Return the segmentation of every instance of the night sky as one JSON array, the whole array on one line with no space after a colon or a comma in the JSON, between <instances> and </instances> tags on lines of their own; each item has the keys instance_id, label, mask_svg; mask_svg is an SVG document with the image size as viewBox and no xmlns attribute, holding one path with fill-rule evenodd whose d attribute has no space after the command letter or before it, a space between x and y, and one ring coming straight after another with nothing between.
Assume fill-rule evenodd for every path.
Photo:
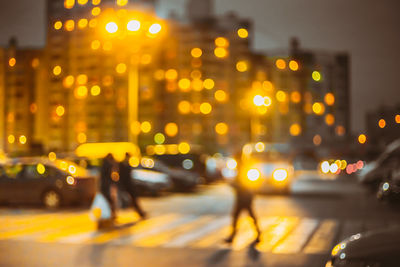
<instances>
[{"instance_id":1,"label":"night sky","mask_svg":"<svg viewBox=\"0 0 400 267\"><path fill-rule=\"evenodd\" d=\"M337 0L333 1L317 0L216 0L215 7L216 14L222 14L228 11L232 10L242 17L254 19L255 39L254 48L259 51L266 51L270 49L287 47L289 38L296 35L300 40L302 47L321 50L348 51L351 56L352 122L354 132L363 131L365 113L382 105L389 105L400 104L400 17L398 13L400 9L400 0ZM17 36L20 45L24 47L30 46L39 47L43 46L45 42L45 0L0 0L0 44L5 45L11 35ZM185 0L160 0L160 15L168 14L168 10L174 9L178 14L182 14Z\"/></svg>"}]
</instances>

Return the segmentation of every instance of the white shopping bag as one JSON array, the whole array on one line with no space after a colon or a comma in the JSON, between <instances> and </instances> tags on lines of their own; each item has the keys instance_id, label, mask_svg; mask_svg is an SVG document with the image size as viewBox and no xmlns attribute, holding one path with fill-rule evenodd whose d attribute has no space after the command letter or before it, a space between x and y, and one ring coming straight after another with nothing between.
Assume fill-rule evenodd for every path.
<instances>
[{"instance_id":1,"label":"white shopping bag","mask_svg":"<svg viewBox=\"0 0 400 267\"><path fill-rule=\"evenodd\" d=\"M111 208L108 202L104 196L100 193L97 193L95 197L91 206L90 212L90 216L93 221L95 221L106 220L111 219Z\"/></svg>"}]
</instances>

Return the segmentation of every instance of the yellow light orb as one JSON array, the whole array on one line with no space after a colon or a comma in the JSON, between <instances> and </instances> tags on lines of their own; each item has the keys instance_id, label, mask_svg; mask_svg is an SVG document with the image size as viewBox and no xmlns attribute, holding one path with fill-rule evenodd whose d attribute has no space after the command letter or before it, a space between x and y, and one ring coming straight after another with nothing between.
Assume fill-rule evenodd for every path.
<instances>
[{"instance_id":1,"label":"yellow light orb","mask_svg":"<svg viewBox=\"0 0 400 267\"><path fill-rule=\"evenodd\" d=\"M236 65L236 67L237 71L242 72L246 72L248 69L248 63L245 61L238 61Z\"/></svg>"},{"instance_id":2,"label":"yellow light orb","mask_svg":"<svg viewBox=\"0 0 400 267\"><path fill-rule=\"evenodd\" d=\"M173 137L177 135L178 131L178 127L176 123L171 122L166 124L164 129L166 134L171 137Z\"/></svg>"},{"instance_id":3,"label":"yellow light orb","mask_svg":"<svg viewBox=\"0 0 400 267\"><path fill-rule=\"evenodd\" d=\"M335 122L335 119L334 115L330 114L327 114L325 117L325 122L328 126L332 126Z\"/></svg>"},{"instance_id":4,"label":"yellow light orb","mask_svg":"<svg viewBox=\"0 0 400 267\"><path fill-rule=\"evenodd\" d=\"M86 28L88 24L88 20L86 19L80 19L78 22L78 27L81 29L85 28L85 26Z\"/></svg>"},{"instance_id":5,"label":"yellow light orb","mask_svg":"<svg viewBox=\"0 0 400 267\"><path fill-rule=\"evenodd\" d=\"M78 0L78 4L83 5L84 5L89 1L87 0Z\"/></svg>"},{"instance_id":6,"label":"yellow light orb","mask_svg":"<svg viewBox=\"0 0 400 267\"><path fill-rule=\"evenodd\" d=\"M81 74L77 76L77 82L79 85L83 85L87 83L88 78L87 75L83 74Z\"/></svg>"},{"instance_id":7,"label":"yellow light orb","mask_svg":"<svg viewBox=\"0 0 400 267\"><path fill-rule=\"evenodd\" d=\"M16 64L16 60L13 56L12 58L10 58L8 63L10 67L14 67Z\"/></svg>"},{"instance_id":8,"label":"yellow light orb","mask_svg":"<svg viewBox=\"0 0 400 267\"><path fill-rule=\"evenodd\" d=\"M228 125L225 123L221 122L217 124L216 124L215 128L215 132L220 135L226 135L228 132Z\"/></svg>"},{"instance_id":9,"label":"yellow light orb","mask_svg":"<svg viewBox=\"0 0 400 267\"><path fill-rule=\"evenodd\" d=\"M201 91L203 88L203 81L200 79L196 79L192 80L192 83L191 83L193 90L197 91Z\"/></svg>"},{"instance_id":10,"label":"yellow light orb","mask_svg":"<svg viewBox=\"0 0 400 267\"><path fill-rule=\"evenodd\" d=\"M149 29L149 33L154 34L156 34L160 32L162 28L162 26L160 24L156 23L155 23L151 25Z\"/></svg>"},{"instance_id":11,"label":"yellow light orb","mask_svg":"<svg viewBox=\"0 0 400 267\"><path fill-rule=\"evenodd\" d=\"M317 134L317 136L316 134L313 138L313 141L314 145L319 146L321 144L322 140L321 136Z\"/></svg>"},{"instance_id":12,"label":"yellow light orb","mask_svg":"<svg viewBox=\"0 0 400 267\"><path fill-rule=\"evenodd\" d=\"M154 142L157 144L163 144L165 141L165 136L161 133L156 133L154 136Z\"/></svg>"},{"instance_id":13,"label":"yellow light orb","mask_svg":"<svg viewBox=\"0 0 400 267\"><path fill-rule=\"evenodd\" d=\"M185 142L181 142L178 146L178 149L179 153L184 154L185 154L189 153L191 148L189 144Z\"/></svg>"},{"instance_id":14,"label":"yellow light orb","mask_svg":"<svg viewBox=\"0 0 400 267\"><path fill-rule=\"evenodd\" d=\"M92 0L92 4L95 5L99 5L101 2L101 0Z\"/></svg>"},{"instance_id":15,"label":"yellow light orb","mask_svg":"<svg viewBox=\"0 0 400 267\"><path fill-rule=\"evenodd\" d=\"M225 91L221 90L217 90L214 94L215 99L220 102L225 102L227 98L227 95Z\"/></svg>"},{"instance_id":16,"label":"yellow light orb","mask_svg":"<svg viewBox=\"0 0 400 267\"><path fill-rule=\"evenodd\" d=\"M178 105L178 109L181 114L186 114L190 113L191 107L190 103L188 101L182 100L184 101L180 101Z\"/></svg>"},{"instance_id":17,"label":"yellow light orb","mask_svg":"<svg viewBox=\"0 0 400 267\"><path fill-rule=\"evenodd\" d=\"M85 143L87 141L87 137L86 134L81 132L81 134L80 132L77 136L77 139L78 143Z\"/></svg>"},{"instance_id":18,"label":"yellow light orb","mask_svg":"<svg viewBox=\"0 0 400 267\"><path fill-rule=\"evenodd\" d=\"M293 91L291 94L291 101L294 103L299 103L301 100L301 94L297 91Z\"/></svg>"},{"instance_id":19,"label":"yellow light orb","mask_svg":"<svg viewBox=\"0 0 400 267\"><path fill-rule=\"evenodd\" d=\"M166 71L165 76L166 79L172 81L172 80L176 80L178 76L178 74L176 70L174 69L170 69Z\"/></svg>"},{"instance_id":20,"label":"yellow light orb","mask_svg":"<svg viewBox=\"0 0 400 267\"><path fill-rule=\"evenodd\" d=\"M285 102L287 98L287 96L285 92L280 90L276 93L276 99L280 102Z\"/></svg>"},{"instance_id":21,"label":"yellow light orb","mask_svg":"<svg viewBox=\"0 0 400 267\"><path fill-rule=\"evenodd\" d=\"M312 106L312 108L313 112L317 115L321 115L324 114L325 110L325 107L323 103L319 102L315 102Z\"/></svg>"},{"instance_id":22,"label":"yellow light orb","mask_svg":"<svg viewBox=\"0 0 400 267\"><path fill-rule=\"evenodd\" d=\"M178 85L181 90L185 92L189 91L190 90L191 82L189 79L185 78L184 78L180 80L179 79Z\"/></svg>"},{"instance_id":23,"label":"yellow light orb","mask_svg":"<svg viewBox=\"0 0 400 267\"><path fill-rule=\"evenodd\" d=\"M281 59L277 59L275 63L275 64L277 68L282 70L286 68L286 64L285 60Z\"/></svg>"},{"instance_id":24,"label":"yellow light orb","mask_svg":"<svg viewBox=\"0 0 400 267\"><path fill-rule=\"evenodd\" d=\"M248 30L244 28L239 28L237 32L239 37L244 39L247 38L248 38L249 32L248 34Z\"/></svg>"},{"instance_id":25,"label":"yellow light orb","mask_svg":"<svg viewBox=\"0 0 400 267\"><path fill-rule=\"evenodd\" d=\"M12 144L15 142L15 136L13 135L9 135L8 138L7 137L9 143Z\"/></svg>"},{"instance_id":26,"label":"yellow light orb","mask_svg":"<svg viewBox=\"0 0 400 267\"><path fill-rule=\"evenodd\" d=\"M400 114L397 114L395 117L395 122L398 124L400 124Z\"/></svg>"},{"instance_id":27,"label":"yellow light orb","mask_svg":"<svg viewBox=\"0 0 400 267\"><path fill-rule=\"evenodd\" d=\"M138 31L140 29L141 25L140 21L136 20L133 20L129 21L127 25L127 29L130 31Z\"/></svg>"},{"instance_id":28,"label":"yellow light orb","mask_svg":"<svg viewBox=\"0 0 400 267\"><path fill-rule=\"evenodd\" d=\"M87 97L88 91L87 87L85 86L80 86L75 89L74 94L75 98L80 99L85 99Z\"/></svg>"},{"instance_id":29,"label":"yellow light orb","mask_svg":"<svg viewBox=\"0 0 400 267\"><path fill-rule=\"evenodd\" d=\"M56 76L60 75L62 71L62 70L61 66L58 66L58 65L54 67L53 70L53 74Z\"/></svg>"},{"instance_id":30,"label":"yellow light orb","mask_svg":"<svg viewBox=\"0 0 400 267\"><path fill-rule=\"evenodd\" d=\"M367 140L367 138L365 134L360 134L358 137L358 142L361 144L365 144Z\"/></svg>"},{"instance_id":31,"label":"yellow light orb","mask_svg":"<svg viewBox=\"0 0 400 267\"><path fill-rule=\"evenodd\" d=\"M115 69L117 73L122 74L126 72L127 68L126 64L124 63L119 63L116 67Z\"/></svg>"},{"instance_id":32,"label":"yellow light orb","mask_svg":"<svg viewBox=\"0 0 400 267\"><path fill-rule=\"evenodd\" d=\"M330 106L334 105L335 101L335 96L331 93L327 93L324 98L325 103L329 106Z\"/></svg>"},{"instance_id":33,"label":"yellow light orb","mask_svg":"<svg viewBox=\"0 0 400 267\"><path fill-rule=\"evenodd\" d=\"M266 108L267 107L271 106L272 102L272 99L268 96L264 96L263 99L263 104Z\"/></svg>"},{"instance_id":34,"label":"yellow light orb","mask_svg":"<svg viewBox=\"0 0 400 267\"><path fill-rule=\"evenodd\" d=\"M269 81L264 81L262 84L262 88L268 91L272 91L273 89L273 84Z\"/></svg>"},{"instance_id":35,"label":"yellow light orb","mask_svg":"<svg viewBox=\"0 0 400 267\"><path fill-rule=\"evenodd\" d=\"M213 80L209 78L208 78L204 80L203 84L204 88L205 88L209 90L213 89L215 85L215 84L214 80Z\"/></svg>"},{"instance_id":36,"label":"yellow light orb","mask_svg":"<svg viewBox=\"0 0 400 267\"><path fill-rule=\"evenodd\" d=\"M317 71L313 71L312 73L312 77L314 81L320 81L322 77L321 78L321 73Z\"/></svg>"},{"instance_id":37,"label":"yellow light orb","mask_svg":"<svg viewBox=\"0 0 400 267\"><path fill-rule=\"evenodd\" d=\"M92 41L91 45L91 49L95 50L99 49L101 44L99 40L96 40Z\"/></svg>"},{"instance_id":38,"label":"yellow light orb","mask_svg":"<svg viewBox=\"0 0 400 267\"><path fill-rule=\"evenodd\" d=\"M27 139L25 135L21 135L19 138L20 145L21 144L25 144L27 141Z\"/></svg>"},{"instance_id":39,"label":"yellow light orb","mask_svg":"<svg viewBox=\"0 0 400 267\"><path fill-rule=\"evenodd\" d=\"M292 59L289 63L289 68L293 71L297 71L299 69L299 65L297 61L293 60Z\"/></svg>"},{"instance_id":40,"label":"yellow light orb","mask_svg":"<svg viewBox=\"0 0 400 267\"><path fill-rule=\"evenodd\" d=\"M97 25L97 19L94 18L90 20L89 23L89 27L91 28L95 28Z\"/></svg>"},{"instance_id":41,"label":"yellow light orb","mask_svg":"<svg viewBox=\"0 0 400 267\"><path fill-rule=\"evenodd\" d=\"M116 33L118 30L118 25L114 22L109 22L107 23L105 28L107 32L112 33Z\"/></svg>"},{"instance_id":42,"label":"yellow light orb","mask_svg":"<svg viewBox=\"0 0 400 267\"><path fill-rule=\"evenodd\" d=\"M101 91L101 89L98 85L94 85L93 87L92 85L90 92L91 90L91 94L92 96L96 96L100 95Z\"/></svg>"},{"instance_id":43,"label":"yellow light orb","mask_svg":"<svg viewBox=\"0 0 400 267\"><path fill-rule=\"evenodd\" d=\"M297 136L301 134L301 130L302 130L300 125L297 123L295 123L291 125L289 130L291 135L293 136Z\"/></svg>"},{"instance_id":44,"label":"yellow light orb","mask_svg":"<svg viewBox=\"0 0 400 267\"><path fill-rule=\"evenodd\" d=\"M226 38L222 37L219 37L215 39L215 45L218 47L227 47L229 46L229 42Z\"/></svg>"},{"instance_id":45,"label":"yellow light orb","mask_svg":"<svg viewBox=\"0 0 400 267\"><path fill-rule=\"evenodd\" d=\"M54 29L59 30L62 28L62 22L60 21L56 21L54 24Z\"/></svg>"},{"instance_id":46,"label":"yellow light orb","mask_svg":"<svg viewBox=\"0 0 400 267\"><path fill-rule=\"evenodd\" d=\"M64 0L64 6L66 9L70 9L74 7L75 3L75 0Z\"/></svg>"},{"instance_id":47,"label":"yellow light orb","mask_svg":"<svg viewBox=\"0 0 400 267\"><path fill-rule=\"evenodd\" d=\"M145 133L149 133L151 131L152 127L150 122L146 121L142 122L140 127L142 132Z\"/></svg>"},{"instance_id":48,"label":"yellow light orb","mask_svg":"<svg viewBox=\"0 0 400 267\"><path fill-rule=\"evenodd\" d=\"M380 119L378 123L378 126L383 129L384 128L386 127L386 121L384 119Z\"/></svg>"},{"instance_id":49,"label":"yellow light orb","mask_svg":"<svg viewBox=\"0 0 400 267\"><path fill-rule=\"evenodd\" d=\"M98 16L101 12L101 8L99 7L94 7L91 12L93 16Z\"/></svg>"},{"instance_id":50,"label":"yellow light orb","mask_svg":"<svg viewBox=\"0 0 400 267\"><path fill-rule=\"evenodd\" d=\"M62 116L65 114L65 109L62 105L58 105L60 106L57 106L56 111L57 116L61 117Z\"/></svg>"},{"instance_id":51,"label":"yellow light orb","mask_svg":"<svg viewBox=\"0 0 400 267\"><path fill-rule=\"evenodd\" d=\"M51 161L55 161L57 157L55 152L50 152L48 155L49 160Z\"/></svg>"},{"instance_id":52,"label":"yellow light orb","mask_svg":"<svg viewBox=\"0 0 400 267\"><path fill-rule=\"evenodd\" d=\"M68 31L73 31L75 27L75 24L74 20L67 20L64 25L64 28Z\"/></svg>"},{"instance_id":53,"label":"yellow light orb","mask_svg":"<svg viewBox=\"0 0 400 267\"><path fill-rule=\"evenodd\" d=\"M44 174L45 172L45 166L43 164L39 163L38 165L37 163L36 169L39 174Z\"/></svg>"},{"instance_id":54,"label":"yellow light orb","mask_svg":"<svg viewBox=\"0 0 400 267\"><path fill-rule=\"evenodd\" d=\"M116 2L118 6L124 6L128 4L128 0L117 0Z\"/></svg>"},{"instance_id":55,"label":"yellow light orb","mask_svg":"<svg viewBox=\"0 0 400 267\"><path fill-rule=\"evenodd\" d=\"M228 52L225 48L221 47L218 47L214 49L214 53L216 57L220 58L224 58L227 57L228 53Z\"/></svg>"},{"instance_id":56,"label":"yellow light orb","mask_svg":"<svg viewBox=\"0 0 400 267\"><path fill-rule=\"evenodd\" d=\"M192 57L196 58L200 58L202 55L202 51L201 49L196 47L197 48L193 48L191 51L191 53Z\"/></svg>"},{"instance_id":57,"label":"yellow light orb","mask_svg":"<svg viewBox=\"0 0 400 267\"><path fill-rule=\"evenodd\" d=\"M337 128L336 126L335 131L337 135L342 136L346 133L346 129L341 125L337 126Z\"/></svg>"},{"instance_id":58,"label":"yellow light orb","mask_svg":"<svg viewBox=\"0 0 400 267\"><path fill-rule=\"evenodd\" d=\"M211 113L212 109L212 107L210 103L205 102L200 105L200 109L201 113L206 114L204 115Z\"/></svg>"}]
</instances>

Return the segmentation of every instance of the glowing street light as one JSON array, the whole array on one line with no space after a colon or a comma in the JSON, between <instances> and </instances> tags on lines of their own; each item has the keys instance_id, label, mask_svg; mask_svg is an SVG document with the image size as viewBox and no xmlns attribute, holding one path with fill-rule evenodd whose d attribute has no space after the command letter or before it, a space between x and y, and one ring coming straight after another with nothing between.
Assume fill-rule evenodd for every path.
<instances>
[{"instance_id":1,"label":"glowing street light","mask_svg":"<svg viewBox=\"0 0 400 267\"><path fill-rule=\"evenodd\" d=\"M149 32L152 34L156 34L160 32L162 28L160 24L156 23L155 23L151 25L149 29Z\"/></svg>"},{"instance_id":2,"label":"glowing street light","mask_svg":"<svg viewBox=\"0 0 400 267\"><path fill-rule=\"evenodd\" d=\"M110 33L114 33L118 31L118 25L114 22L110 22L106 24L106 31Z\"/></svg>"},{"instance_id":3,"label":"glowing street light","mask_svg":"<svg viewBox=\"0 0 400 267\"><path fill-rule=\"evenodd\" d=\"M141 25L140 21L136 20L132 20L128 22L127 27L128 31L137 31L139 30Z\"/></svg>"}]
</instances>

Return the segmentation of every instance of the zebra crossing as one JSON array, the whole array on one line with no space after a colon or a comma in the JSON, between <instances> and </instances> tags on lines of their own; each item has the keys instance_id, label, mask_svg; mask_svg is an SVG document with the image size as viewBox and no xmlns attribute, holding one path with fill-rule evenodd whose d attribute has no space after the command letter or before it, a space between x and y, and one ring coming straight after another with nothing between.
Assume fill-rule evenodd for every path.
<instances>
[{"instance_id":1,"label":"zebra crossing","mask_svg":"<svg viewBox=\"0 0 400 267\"><path fill-rule=\"evenodd\" d=\"M69 212L26 214L16 214L0 212L0 241L15 240L26 240L38 242L53 242L79 244L99 244L128 245L138 247L193 248L201 249L208 248L217 248L223 246L222 239L229 234L231 220L229 216L206 214L200 215L173 213L167 213L155 215L146 220L140 220L138 215L130 211L120 211L118 216L116 227L106 231L97 231L96 223L91 220L87 212ZM329 253L333 245L345 236L365 230L372 225L361 221L327 219L289 216L260 216L259 225L262 230L261 241L255 246L259 251L280 254L293 254L297 253L314 254L325 254ZM238 233L231 247L235 250L242 250L249 246L256 237L252 221L249 217L242 216L239 222L239 228ZM382 227L394 223L385 221L375 221L373 225Z\"/></svg>"}]
</instances>

